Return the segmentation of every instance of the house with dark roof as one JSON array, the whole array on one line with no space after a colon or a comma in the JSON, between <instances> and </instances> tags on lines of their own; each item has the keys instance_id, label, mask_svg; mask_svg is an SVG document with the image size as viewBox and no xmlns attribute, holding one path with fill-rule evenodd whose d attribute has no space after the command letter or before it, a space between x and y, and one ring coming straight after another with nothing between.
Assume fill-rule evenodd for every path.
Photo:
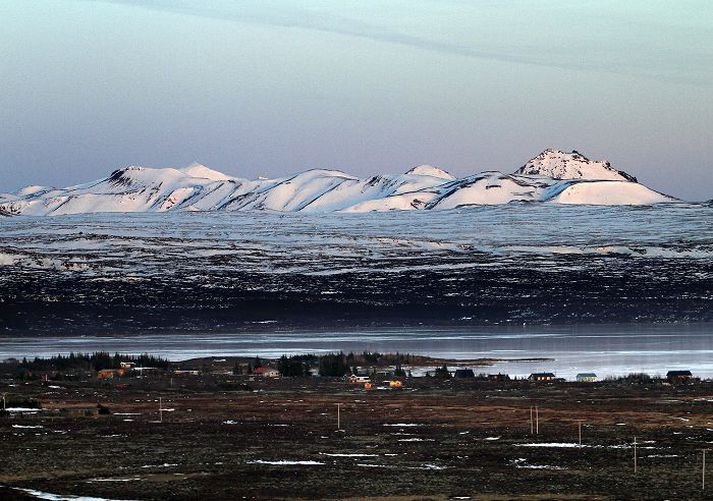
<instances>
[{"instance_id":1,"label":"house with dark roof","mask_svg":"<svg viewBox=\"0 0 713 501\"><path fill-rule=\"evenodd\" d=\"M455 370L453 378L474 378L475 376L474 371L471 369L466 369L460 368Z\"/></svg>"},{"instance_id":2,"label":"house with dark roof","mask_svg":"<svg viewBox=\"0 0 713 501\"><path fill-rule=\"evenodd\" d=\"M532 381L542 382L551 381L555 380L556 378L555 374L550 372L542 372L540 373L532 373L529 377L528 379Z\"/></svg>"},{"instance_id":3,"label":"house with dark roof","mask_svg":"<svg viewBox=\"0 0 713 501\"><path fill-rule=\"evenodd\" d=\"M667 377L666 375L667 380L671 383L684 383L690 381L692 378L692 374L690 370L672 370L667 372Z\"/></svg>"}]
</instances>

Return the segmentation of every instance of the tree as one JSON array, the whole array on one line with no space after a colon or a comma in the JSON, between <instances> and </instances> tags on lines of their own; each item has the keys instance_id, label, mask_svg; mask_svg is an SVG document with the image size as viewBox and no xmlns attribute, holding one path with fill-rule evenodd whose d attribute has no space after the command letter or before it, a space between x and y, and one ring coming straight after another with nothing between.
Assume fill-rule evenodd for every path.
<instances>
[{"instance_id":1,"label":"tree","mask_svg":"<svg viewBox=\"0 0 713 501\"><path fill-rule=\"evenodd\" d=\"M290 358L284 355L277 361L277 369L283 377L303 377L309 374L309 367L297 357L291 356Z\"/></svg>"},{"instance_id":2,"label":"tree","mask_svg":"<svg viewBox=\"0 0 713 501\"><path fill-rule=\"evenodd\" d=\"M341 377L345 375L349 372L349 368L346 362L346 356L341 352L337 354L327 354L320 357L319 366L319 372L320 376L333 377Z\"/></svg>"},{"instance_id":3,"label":"tree","mask_svg":"<svg viewBox=\"0 0 713 501\"><path fill-rule=\"evenodd\" d=\"M435 377L445 379L447 379L451 377L451 375L445 363L443 366L436 369L435 372Z\"/></svg>"}]
</instances>

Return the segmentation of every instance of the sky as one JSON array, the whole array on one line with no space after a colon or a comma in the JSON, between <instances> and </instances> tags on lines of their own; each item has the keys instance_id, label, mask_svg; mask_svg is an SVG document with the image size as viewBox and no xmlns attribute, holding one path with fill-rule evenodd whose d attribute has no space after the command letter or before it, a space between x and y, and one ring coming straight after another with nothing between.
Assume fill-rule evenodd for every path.
<instances>
[{"instance_id":1,"label":"sky","mask_svg":"<svg viewBox=\"0 0 713 501\"><path fill-rule=\"evenodd\" d=\"M123 166L180 167L196 161L228 174L244 177L276 177L312 168L332 168L363 176L403 172L418 164L433 164L461 176L485 170L511 172L547 147L578 151L594 159L606 159L654 189L689 200L713 199L713 1L570 0L1 0L0 5L0 193L31 184L65 186L100 178Z\"/></svg>"}]
</instances>

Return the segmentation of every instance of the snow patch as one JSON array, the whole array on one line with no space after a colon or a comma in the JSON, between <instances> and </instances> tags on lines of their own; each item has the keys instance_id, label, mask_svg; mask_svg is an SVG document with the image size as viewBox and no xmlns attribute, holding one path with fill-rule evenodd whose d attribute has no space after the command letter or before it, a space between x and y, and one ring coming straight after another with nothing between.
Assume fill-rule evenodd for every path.
<instances>
[{"instance_id":1,"label":"snow patch","mask_svg":"<svg viewBox=\"0 0 713 501\"><path fill-rule=\"evenodd\" d=\"M275 460L271 461L267 460L255 460L251 461L248 461L247 464L261 464L265 465L288 466L296 465L313 466L321 466L325 464L324 462L315 461L311 460Z\"/></svg>"}]
</instances>

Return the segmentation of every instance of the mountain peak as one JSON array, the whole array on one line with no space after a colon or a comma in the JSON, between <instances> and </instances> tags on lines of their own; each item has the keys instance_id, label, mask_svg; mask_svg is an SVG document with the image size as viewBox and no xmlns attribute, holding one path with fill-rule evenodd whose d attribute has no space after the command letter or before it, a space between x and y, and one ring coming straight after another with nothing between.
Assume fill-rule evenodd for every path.
<instances>
[{"instance_id":1,"label":"mountain peak","mask_svg":"<svg viewBox=\"0 0 713 501\"><path fill-rule=\"evenodd\" d=\"M437 167L432 166L424 164L412 168L404 174L427 176L451 180L455 179L455 177L446 171Z\"/></svg>"},{"instance_id":2,"label":"mountain peak","mask_svg":"<svg viewBox=\"0 0 713 501\"><path fill-rule=\"evenodd\" d=\"M229 180L233 178L215 170L209 168L197 162L194 162L188 166L176 170L192 177L209 179L217 181L222 180Z\"/></svg>"},{"instance_id":3,"label":"mountain peak","mask_svg":"<svg viewBox=\"0 0 713 501\"><path fill-rule=\"evenodd\" d=\"M535 157L531 159L514 173L521 175L532 175L548 177L556 179L616 180L636 182L636 178L624 172L614 169L608 161L591 160L574 149L569 153L558 149L548 148Z\"/></svg>"},{"instance_id":4,"label":"mountain peak","mask_svg":"<svg viewBox=\"0 0 713 501\"><path fill-rule=\"evenodd\" d=\"M514 201L571 204L608 205L645 205L676 201L635 182L632 177L611 168L608 162L590 160L576 151L568 153L549 148L531 160L514 175L488 171L458 179L441 169L428 165L422 165L409 169L405 175L383 175L362 179L335 170L315 169L276 179L251 181L232 178L197 163L180 169L131 166L116 170L108 177L88 183L61 188L35 186L10 194L0 194L0 215L54 215L105 212L221 211L266 210L285 212L357 212L399 210L442 210L469 206L506 204Z\"/></svg>"}]
</instances>

